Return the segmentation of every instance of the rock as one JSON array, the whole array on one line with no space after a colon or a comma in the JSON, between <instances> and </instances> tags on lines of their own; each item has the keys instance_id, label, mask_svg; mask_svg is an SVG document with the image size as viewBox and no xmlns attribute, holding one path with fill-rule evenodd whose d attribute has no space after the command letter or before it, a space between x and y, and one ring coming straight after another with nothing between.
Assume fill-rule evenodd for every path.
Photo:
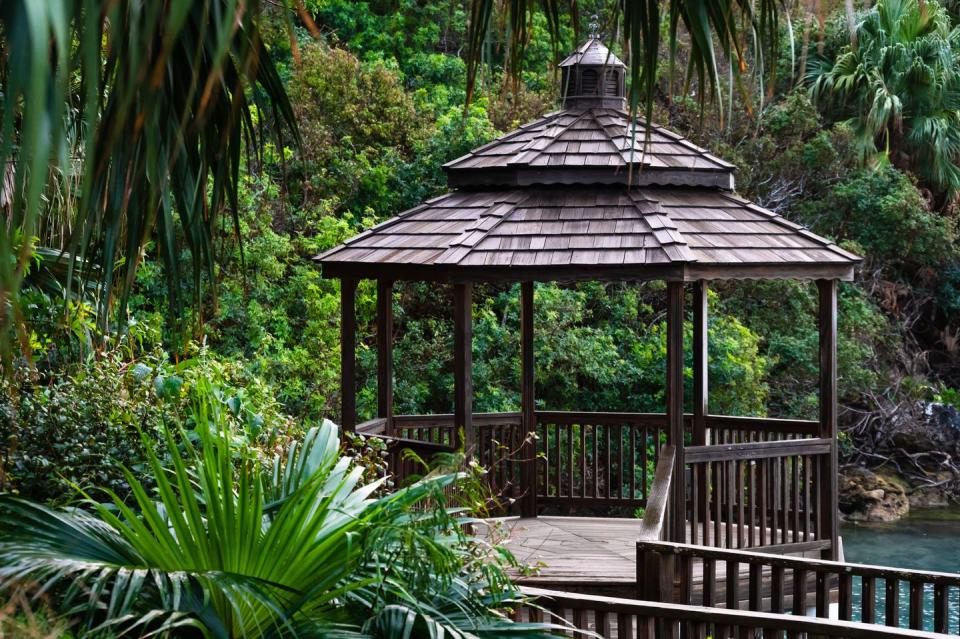
<instances>
[{"instance_id":1,"label":"rock","mask_svg":"<svg viewBox=\"0 0 960 639\"><path fill-rule=\"evenodd\" d=\"M932 487L915 489L909 495L909 499L910 507L919 509L928 508L944 508L950 506L951 504L948 494L944 490Z\"/></svg>"},{"instance_id":2,"label":"rock","mask_svg":"<svg viewBox=\"0 0 960 639\"><path fill-rule=\"evenodd\" d=\"M903 486L894 479L883 476L861 467L844 468L839 486L839 507L842 514L850 521L883 522L895 521L909 512L910 502Z\"/></svg>"}]
</instances>

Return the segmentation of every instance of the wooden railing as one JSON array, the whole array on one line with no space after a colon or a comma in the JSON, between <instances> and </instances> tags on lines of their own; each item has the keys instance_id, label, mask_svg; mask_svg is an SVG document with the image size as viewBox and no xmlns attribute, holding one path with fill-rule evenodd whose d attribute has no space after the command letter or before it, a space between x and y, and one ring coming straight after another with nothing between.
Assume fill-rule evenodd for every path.
<instances>
[{"instance_id":1,"label":"wooden railing","mask_svg":"<svg viewBox=\"0 0 960 639\"><path fill-rule=\"evenodd\" d=\"M519 607L512 615L515 620L526 622L551 621L569 626L571 636L576 636L575 629L590 632L605 638L670 638L681 637L723 639L762 638L767 639L820 637L854 639L943 639L943 635L923 631L884 627L850 622L781 614L664 603L570 593L522 587L522 593L532 598L531 604Z\"/></svg>"},{"instance_id":2,"label":"wooden railing","mask_svg":"<svg viewBox=\"0 0 960 639\"><path fill-rule=\"evenodd\" d=\"M571 508L605 506L641 507L646 505L659 448L665 439L666 418L660 414L574 412L537 411L537 503L541 505L566 506Z\"/></svg>"},{"instance_id":3,"label":"wooden railing","mask_svg":"<svg viewBox=\"0 0 960 639\"><path fill-rule=\"evenodd\" d=\"M728 444L790 440L815 437L819 434L817 421L789 419L766 418L714 415L708 415L705 420L709 435L708 444ZM691 429L692 417L687 415L687 428Z\"/></svg>"},{"instance_id":4,"label":"wooden railing","mask_svg":"<svg viewBox=\"0 0 960 639\"><path fill-rule=\"evenodd\" d=\"M585 512L612 507L625 511L647 506L659 452L666 439L666 417L662 414L589 412L536 411L536 428L526 428L519 413L489 413L473 415L476 438L475 454L480 464L487 468L494 493L519 499L535 490L536 506ZM816 439L817 423L807 421L709 415L706 419L709 445L686 447L687 520L693 528L687 541L727 547L761 547L814 540L823 526L816 516L817 481L824 441ZM398 416L371 420L358 426L358 431L451 448L457 440L453 414ZM528 486L521 484L523 462L528 463ZM536 433L536 441L524 447L524 440L531 431ZM692 430L693 417L686 415L686 430Z\"/></svg>"},{"instance_id":5,"label":"wooden railing","mask_svg":"<svg viewBox=\"0 0 960 639\"><path fill-rule=\"evenodd\" d=\"M660 580L638 583L641 598L714 607L722 605L729 609L741 607L745 601L750 610L782 613L788 610L795 615L814 614L819 617L835 616L841 620L894 627L907 626L916 630L928 629L938 633L960 634L960 575L837 562L783 555L712 548L683 544L642 540L637 543L638 564L648 562L657 565L666 576ZM831 616L831 604L834 600L836 605Z\"/></svg>"},{"instance_id":6,"label":"wooden railing","mask_svg":"<svg viewBox=\"0 0 960 639\"><path fill-rule=\"evenodd\" d=\"M822 491L831 490L837 479L823 482L833 443L828 439L806 437L800 438L687 447L684 451L685 478L688 494L686 519L689 525L683 536L675 539L701 545L726 548L755 548L817 543L820 550L829 549L832 544L830 517L837 516L817 506L822 503Z\"/></svg>"}]
</instances>

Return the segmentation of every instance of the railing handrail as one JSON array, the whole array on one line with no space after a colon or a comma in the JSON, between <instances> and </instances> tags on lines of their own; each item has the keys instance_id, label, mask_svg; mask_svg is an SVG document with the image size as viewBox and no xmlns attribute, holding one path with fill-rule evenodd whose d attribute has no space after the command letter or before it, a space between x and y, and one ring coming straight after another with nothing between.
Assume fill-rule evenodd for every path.
<instances>
[{"instance_id":1,"label":"railing handrail","mask_svg":"<svg viewBox=\"0 0 960 639\"><path fill-rule=\"evenodd\" d=\"M701 559L711 559L719 561L729 561L801 570L877 578L950 585L960 587L960 574L909 569L834 561L747 550L729 549L648 539L640 539L637 543L638 554L645 550L650 550Z\"/></svg>"},{"instance_id":2,"label":"railing handrail","mask_svg":"<svg viewBox=\"0 0 960 639\"><path fill-rule=\"evenodd\" d=\"M684 463L689 464L717 461L762 459L800 455L815 455L828 454L831 450L833 440L826 438L809 438L805 439L783 440L764 442L748 442L728 444L711 444L686 447L684 451Z\"/></svg>"},{"instance_id":3,"label":"railing handrail","mask_svg":"<svg viewBox=\"0 0 960 639\"><path fill-rule=\"evenodd\" d=\"M393 417L393 423L397 426L426 426L444 428L453 428L455 415L451 413L441 413L425 415L397 415ZM494 413L474 413L472 417L474 424L480 426L492 424L519 424L521 417L520 412L496 412Z\"/></svg>"},{"instance_id":4,"label":"railing handrail","mask_svg":"<svg viewBox=\"0 0 960 639\"><path fill-rule=\"evenodd\" d=\"M641 618L711 624L721 626L742 626L774 631L856 639L943 639L946 635L932 632L821 618L723 608L712 608L690 605L665 603L555 591L537 588L520 587L522 594L539 599L550 599L552 604L545 607L581 609L628 615L635 615Z\"/></svg>"},{"instance_id":5,"label":"railing handrail","mask_svg":"<svg viewBox=\"0 0 960 639\"><path fill-rule=\"evenodd\" d=\"M647 541L659 540L662 534L664 522L668 511L671 485L676 453L675 445L665 445L661 450L657 463L654 477L647 500L647 505L641 523L640 539Z\"/></svg>"}]
</instances>

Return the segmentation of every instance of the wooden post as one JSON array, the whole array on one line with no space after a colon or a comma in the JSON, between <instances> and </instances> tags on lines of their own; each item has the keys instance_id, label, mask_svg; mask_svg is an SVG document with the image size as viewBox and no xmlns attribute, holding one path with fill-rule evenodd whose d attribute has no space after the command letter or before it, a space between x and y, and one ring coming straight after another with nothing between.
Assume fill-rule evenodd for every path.
<instances>
[{"instance_id":1,"label":"wooden post","mask_svg":"<svg viewBox=\"0 0 960 639\"><path fill-rule=\"evenodd\" d=\"M380 279L378 283L377 290L377 377L378 399L378 417L386 419L386 433L393 435L393 429L393 323L393 281Z\"/></svg>"},{"instance_id":2,"label":"wooden post","mask_svg":"<svg viewBox=\"0 0 960 639\"><path fill-rule=\"evenodd\" d=\"M693 360L694 387L693 416L693 445L707 445L706 417L709 411L708 404L708 284L705 280L699 280L694 287Z\"/></svg>"},{"instance_id":3,"label":"wooden post","mask_svg":"<svg viewBox=\"0 0 960 639\"><path fill-rule=\"evenodd\" d=\"M356 369L355 365L356 331L356 324L355 301L358 282L356 278L343 277L341 281L341 399L341 424L344 431L354 431L356 426Z\"/></svg>"},{"instance_id":4,"label":"wooden post","mask_svg":"<svg viewBox=\"0 0 960 639\"><path fill-rule=\"evenodd\" d=\"M521 517L536 517L537 513L536 495L537 491L537 478L536 441L530 438L530 433L536 432L535 389L534 321L534 285L532 281L521 282L521 311L520 316L521 330L521 432L524 439L521 449L521 488L522 494Z\"/></svg>"},{"instance_id":5,"label":"wooden post","mask_svg":"<svg viewBox=\"0 0 960 639\"><path fill-rule=\"evenodd\" d=\"M475 434L472 419L472 398L473 394L472 379L472 283L454 284L454 420L456 444L463 447L468 457L473 454L475 447ZM463 432L463 440L460 440L460 428Z\"/></svg>"},{"instance_id":6,"label":"wooden post","mask_svg":"<svg viewBox=\"0 0 960 639\"><path fill-rule=\"evenodd\" d=\"M832 443L827 463L821 463L821 475L818 479L819 507L823 524L822 537L831 539L831 547L826 558L836 560L839 548L838 509L837 400L837 280L817 280L819 303L819 356L820 360L819 399L819 437L832 439Z\"/></svg>"},{"instance_id":7,"label":"wooden post","mask_svg":"<svg viewBox=\"0 0 960 639\"><path fill-rule=\"evenodd\" d=\"M684 456L684 369L683 342L684 304L684 282L668 282L667 345L666 415L668 430L668 443L676 446L676 456L671 487L670 508L670 541L683 543L686 539L686 502Z\"/></svg>"}]
</instances>

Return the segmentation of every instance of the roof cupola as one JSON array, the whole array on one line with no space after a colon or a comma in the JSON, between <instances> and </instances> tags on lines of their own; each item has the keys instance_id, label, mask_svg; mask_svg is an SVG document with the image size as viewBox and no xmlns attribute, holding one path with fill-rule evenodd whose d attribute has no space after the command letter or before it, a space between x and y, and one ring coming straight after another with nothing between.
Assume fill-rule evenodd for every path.
<instances>
[{"instance_id":1,"label":"roof cupola","mask_svg":"<svg viewBox=\"0 0 960 639\"><path fill-rule=\"evenodd\" d=\"M564 109L572 110L596 108L606 108L621 109L625 108L625 77L626 65L603 44L597 34L596 16L591 26L591 34L586 42L560 63L561 75L561 95Z\"/></svg>"}]
</instances>

